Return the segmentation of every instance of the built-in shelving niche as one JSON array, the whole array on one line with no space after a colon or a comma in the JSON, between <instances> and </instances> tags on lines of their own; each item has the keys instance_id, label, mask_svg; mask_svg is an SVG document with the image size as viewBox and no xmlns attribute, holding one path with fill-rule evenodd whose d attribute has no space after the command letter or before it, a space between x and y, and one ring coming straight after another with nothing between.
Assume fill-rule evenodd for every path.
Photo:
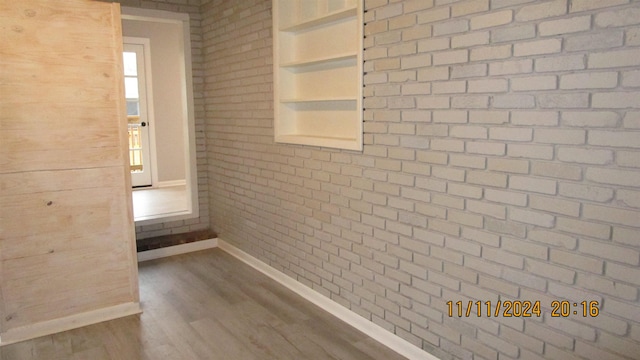
<instances>
[{"instance_id":1,"label":"built-in shelving niche","mask_svg":"<svg viewBox=\"0 0 640 360\"><path fill-rule=\"evenodd\" d=\"M310 145L355 150L362 150L362 63L363 33L362 0L274 0L274 84L275 142Z\"/></svg>"}]
</instances>

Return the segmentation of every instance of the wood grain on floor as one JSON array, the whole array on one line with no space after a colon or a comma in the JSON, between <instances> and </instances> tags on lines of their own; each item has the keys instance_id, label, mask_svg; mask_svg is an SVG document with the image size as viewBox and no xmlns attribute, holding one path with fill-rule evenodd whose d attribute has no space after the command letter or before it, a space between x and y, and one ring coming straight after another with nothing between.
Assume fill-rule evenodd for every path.
<instances>
[{"instance_id":1,"label":"wood grain on floor","mask_svg":"<svg viewBox=\"0 0 640 360\"><path fill-rule=\"evenodd\" d=\"M147 359L151 360L166 359L176 360L203 359L265 360L308 359L320 360L331 359L372 359L399 360L404 358L339 320L219 249L209 250L141 263L139 270L143 314L101 323L0 348L0 360L46 359L51 360Z\"/></svg>"}]
</instances>

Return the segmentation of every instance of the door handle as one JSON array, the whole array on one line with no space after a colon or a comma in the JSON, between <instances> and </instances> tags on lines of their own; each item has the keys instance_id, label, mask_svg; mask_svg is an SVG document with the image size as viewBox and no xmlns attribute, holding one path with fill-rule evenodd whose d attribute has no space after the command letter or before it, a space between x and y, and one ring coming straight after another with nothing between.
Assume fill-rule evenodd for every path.
<instances>
[{"instance_id":1,"label":"door handle","mask_svg":"<svg viewBox=\"0 0 640 360\"><path fill-rule=\"evenodd\" d=\"M147 123L143 121L142 123L141 121L141 126L143 127L147 126Z\"/></svg>"}]
</instances>

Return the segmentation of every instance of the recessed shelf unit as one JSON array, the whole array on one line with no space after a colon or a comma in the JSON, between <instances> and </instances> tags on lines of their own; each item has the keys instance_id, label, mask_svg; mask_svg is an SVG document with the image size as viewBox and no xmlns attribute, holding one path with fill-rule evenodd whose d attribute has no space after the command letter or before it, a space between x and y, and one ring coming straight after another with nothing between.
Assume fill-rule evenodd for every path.
<instances>
[{"instance_id":1,"label":"recessed shelf unit","mask_svg":"<svg viewBox=\"0 0 640 360\"><path fill-rule=\"evenodd\" d=\"M363 127L362 122L362 103L363 71L362 63L363 35L363 0L274 0L273 11L274 45L274 91L275 141L279 142L355 150L362 150Z\"/></svg>"}]
</instances>

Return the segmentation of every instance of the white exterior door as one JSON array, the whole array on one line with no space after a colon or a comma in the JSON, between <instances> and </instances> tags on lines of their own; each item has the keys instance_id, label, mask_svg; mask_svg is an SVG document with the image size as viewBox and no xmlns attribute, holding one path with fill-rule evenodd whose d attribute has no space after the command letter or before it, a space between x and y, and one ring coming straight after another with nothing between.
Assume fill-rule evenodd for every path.
<instances>
[{"instance_id":1,"label":"white exterior door","mask_svg":"<svg viewBox=\"0 0 640 360\"><path fill-rule=\"evenodd\" d=\"M152 174L151 159L153 147L150 142L150 128L151 124L150 107L150 88L148 84L150 73L146 67L147 62L145 56L149 56L147 39L137 39L125 38L123 57L124 63L125 93L127 109L129 144L129 153L132 187L143 187L152 185Z\"/></svg>"}]
</instances>

